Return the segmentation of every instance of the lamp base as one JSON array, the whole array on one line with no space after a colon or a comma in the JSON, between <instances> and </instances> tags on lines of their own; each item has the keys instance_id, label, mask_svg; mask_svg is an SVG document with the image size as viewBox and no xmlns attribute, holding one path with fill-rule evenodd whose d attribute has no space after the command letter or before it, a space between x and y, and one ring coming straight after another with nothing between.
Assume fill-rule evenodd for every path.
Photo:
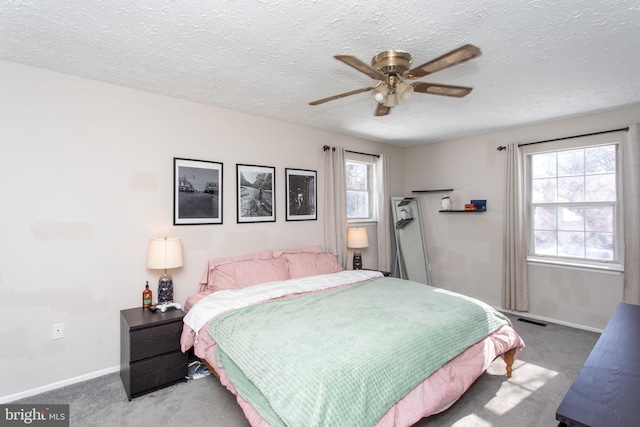
<instances>
[{"instance_id":1,"label":"lamp base","mask_svg":"<svg viewBox=\"0 0 640 427\"><path fill-rule=\"evenodd\" d=\"M173 288L172 277L165 271L161 276L158 283L158 305L166 304L173 302Z\"/></svg>"},{"instance_id":2,"label":"lamp base","mask_svg":"<svg viewBox=\"0 0 640 427\"><path fill-rule=\"evenodd\" d=\"M354 270L358 270L362 269L362 261L361 252L359 251L355 251L354 253L353 264L353 268Z\"/></svg>"}]
</instances>

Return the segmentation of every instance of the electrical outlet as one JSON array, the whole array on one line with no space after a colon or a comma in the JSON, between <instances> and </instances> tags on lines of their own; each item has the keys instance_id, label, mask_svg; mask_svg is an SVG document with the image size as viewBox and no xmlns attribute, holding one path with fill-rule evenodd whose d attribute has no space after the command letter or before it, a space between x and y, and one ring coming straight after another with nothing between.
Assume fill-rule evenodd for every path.
<instances>
[{"instance_id":1,"label":"electrical outlet","mask_svg":"<svg viewBox=\"0 0 640 427\"><path fill-rule=\"evenodd\" d=\"M52 339L59 339L64 338L64 325L63 323L59 323L57 324L53 324L52 327Z\"/></svg>"}]
</instances>

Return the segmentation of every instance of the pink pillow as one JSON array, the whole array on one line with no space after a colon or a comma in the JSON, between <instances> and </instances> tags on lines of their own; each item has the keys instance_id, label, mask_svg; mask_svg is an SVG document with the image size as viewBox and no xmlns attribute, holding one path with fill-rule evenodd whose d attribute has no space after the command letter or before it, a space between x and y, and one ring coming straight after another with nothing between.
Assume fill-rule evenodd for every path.
<instances>
[{"instance_id":1,"label":"pink pillow","mask_svg":"<svg viewBox=\"0 0 640 427\"><path fill-rule=\"evenodd\" d=\"M339 264L335 255L328 253L300 253L290 254L286 253L281 256L286 260L290 277L295 278L321 274L328 274L343 271L343 269Z\"/></svg>"},{"instance_id":2,"label":"pink pillow","mask_svg":"<svg viewBox=\"0 0 640 427\"><path fill-rule=\"evenodd\" d=\"M279 257L282 255L286 254L305 253L322 253L322 247L318 245L319 246L314 246L306 248L287 249L279 250L273 250L273 257Z\"/></svg>"},{"instance_id":3,"label":"pink pillow","mask_svg":"<svg viewBox=\"0 0 640 427\"><path fill-rule=\"evenodd\" d=\"M234 261L217 265L213 270L212 281L212 285L215 290L241 289L250 286L262 283L285 280L289 279L289 274L286 261L280 258L273 258L271 259L258 259L239 261Z\"/></svg>"},{"instance_id":4,"label":"pink pillow","mask_svg":"<svg viewBox=\"0 0 640 427\"><path fill-rule=\"evenodd\" d=\"M273 258L273 251L269 250L260 252L232 257L217 258L211 259L207 262L207 266L205 272L204 272L199 284L199 288L198 292L214 291L215 289L213 285L213 273L214 269L217 265L234 261L238 261L256 259L268 259Z\"/></svg>"}]
</instances>

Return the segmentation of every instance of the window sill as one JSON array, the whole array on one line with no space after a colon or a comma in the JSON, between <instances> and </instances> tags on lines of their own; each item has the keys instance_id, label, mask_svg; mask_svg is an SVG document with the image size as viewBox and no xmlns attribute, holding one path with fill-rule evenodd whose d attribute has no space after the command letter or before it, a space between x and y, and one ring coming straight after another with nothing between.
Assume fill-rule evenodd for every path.
<instances>
[{"instance_id":1,"label":"window sill","mask_svg":"<svg viewBox=\"0 0 640 427\"><path fill-rule=\"evenodd\" d=\"M624 272L624 267L619 264L615 264L603 263L599 265L591 263L583 263L575 261L557 260L553 260L536 257L527 257L527 263L531 265L536 265L555 268L567 269L585 271L599 273L619 275Z\"/></svg>"},{"instance_id":2,"label":"window sill","mask_svg":"<svg viewBox=\"0 0 640 427\"><path fill-rule=\"evenodd\" d=\"M353 220L348 220L348 225L354 224L363 225L376 225L377 223L377 221L376 220L368 219L351 219Z\"/></svg>"}]
</instances>

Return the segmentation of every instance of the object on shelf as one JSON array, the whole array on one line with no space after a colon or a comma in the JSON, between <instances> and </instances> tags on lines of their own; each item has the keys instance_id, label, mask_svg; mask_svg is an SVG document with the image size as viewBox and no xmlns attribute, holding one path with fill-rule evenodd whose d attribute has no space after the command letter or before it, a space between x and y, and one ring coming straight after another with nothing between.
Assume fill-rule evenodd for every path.
<instances>
[{"instance_id":1,"label":"object on shelf","mask_svg":"<svg viewBox=\"0 0 640 427\"><path fill-rule=\"evenodd\" d=\"M402 208L400 211L401 215L401 219L408 219L412 218L411 212L410 211L410 207L407 206L406 208Z\"/></svg>"},{"instance_id":2,"label":"object on shelf","mask_svg":"<svg viewBox=\"0 0 640 427\"><path fill-rule=\"evenodd\" d=\"M446 193L442 198L441 200L442 210L447 211L452 209L452 203L448 195Z\"/></svg>"},{"instance_id":3,"label":"object on shelf","mask_svg":"<svg viewBox=\"0 0 640 427\"><path fill-rule=\"evenodd\" d=\"M438 212L443 213L483 213L487 211L475 210L441 210Z\"/></svg>"},{"instance_id":4,"label":"object on shelf","mask_svg":"<svg viewBox=\"0 0 640 427\"><path fill-rule=\"evenodd\" d=\"M471 203L467 204L465 204L464 209L466 211L476 211L477 209L476 205Z\"/></svg>"},{"instance_id":5,"label":"object on shelf","mask_svg":"<svg viewBox=\"0 0 640 427\"><path fill-rule=\"evenodd\" d=\"M471 200L470 203L475 205L477 210L480 211L486 211L487 201L486 199L479 199L477 200Z\"/></svg>"}]
</instances>

